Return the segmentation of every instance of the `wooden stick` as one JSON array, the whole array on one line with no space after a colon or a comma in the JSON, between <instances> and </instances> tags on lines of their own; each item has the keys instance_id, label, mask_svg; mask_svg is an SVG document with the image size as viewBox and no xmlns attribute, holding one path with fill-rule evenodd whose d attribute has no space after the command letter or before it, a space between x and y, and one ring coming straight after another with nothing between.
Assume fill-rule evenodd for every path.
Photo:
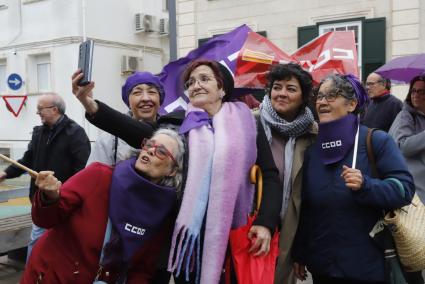
<instances>
[{"instance_id":1,"label":"wooden stick","mask_svg":"<svg viewBox=\"0 0 425 284\"><path fill-rule=\"evenodd\" d=\"M2 154L0 154L0 158L12 164L25 171L29 173L29 175L33 178L37 178L38 174L37 172L25 166L10 158Z\"/></svg>"}]
</instances>

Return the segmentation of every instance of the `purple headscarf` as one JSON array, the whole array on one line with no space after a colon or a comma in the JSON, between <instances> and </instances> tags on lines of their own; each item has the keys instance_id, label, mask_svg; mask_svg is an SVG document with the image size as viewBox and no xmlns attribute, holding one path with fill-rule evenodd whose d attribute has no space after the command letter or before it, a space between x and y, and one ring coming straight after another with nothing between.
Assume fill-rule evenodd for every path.
<instances>
[{"instance_id":1,"label":"purple headscarf","mask_svg":"<svg viewBox=\"0 0 425 284\"><path fill-rule=\"evenodd\" d=\"M356 107L356 111L360 110L365 106L369 99L367 93L362 84L358 79L358 78L351 74L346 74L348 75L343 75L342 78L346 79L352 86L357 99L358 103Z\"/></svg>"},{"instance_id":2,"label":"purple headscarf","mask_svg":"<svg viewBox=\"0 0 425 284\"><path fill-rule=\"evenodd\" d=\"M164 95L163 86L158 77L149 72L137 72L128 77L125 83L122 87L122 99L127 106L129 106L129 96L131 92L134 87L140 84L149 84L153 85L158 89L160 96L160 103L161 105L164 99Z\"/></svg>"}]
</instances>

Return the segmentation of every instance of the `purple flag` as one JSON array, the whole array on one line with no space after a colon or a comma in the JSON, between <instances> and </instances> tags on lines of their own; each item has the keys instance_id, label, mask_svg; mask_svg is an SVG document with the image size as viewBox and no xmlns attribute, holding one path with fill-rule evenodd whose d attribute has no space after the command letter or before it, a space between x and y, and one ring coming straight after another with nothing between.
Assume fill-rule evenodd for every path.
<instances>
[{"instance_id":1,"label":"purple flag","mask_svg":"<svg viewBox=\"0 0 425 284\"><path fill-rule=\"evenodd\" d=\"M177 109L186 109L188 99L184 92L182 79L181 77L187 65L194 60L200 58L214 60L218 61L227 67L233 74L236 68L237 56L239 51L243 45L251 29L247 25L243 25L230 32L213 38L200 47L191 51L188 55L175 61L171 62L165 66L159 76L160 80L164 86L165 98L160 111L162 113L167 113Z\"/></svg>"}]
</instances>

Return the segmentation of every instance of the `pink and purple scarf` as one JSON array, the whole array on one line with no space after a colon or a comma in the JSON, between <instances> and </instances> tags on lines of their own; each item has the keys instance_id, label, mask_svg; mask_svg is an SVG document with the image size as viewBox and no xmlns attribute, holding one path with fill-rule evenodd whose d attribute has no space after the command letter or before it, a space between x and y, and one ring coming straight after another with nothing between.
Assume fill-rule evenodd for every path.
<instances>
[{"instance_id":1,"label":"pink and purple scarf","mask_svg":"<svg viewBox=\"0 0 425 284\"><path fill-rule=\"evenodd\" d=\"M255 163L257 155L256 138L256 125L255 120L250 111L243 103L238 102L232 103L223 103L222 109L212 118L212 124L203 124L191 129L188 134L189 148L189 165L187 181L179 214L177 218L172 241L168 270L179 275L182 271L188 281L190 271L196 271L196 283L215 284L219 282L226 251L230 229L239 227L246 224L248 212L250 212L253 198L254 188L249 182L249 170ZM204 238L201 264L200 247L200 239L203 232ZM189 105L187 114L193 111L204 111ZM205 231L201 231L205 216Z\"/></svg>"}]
</instances>

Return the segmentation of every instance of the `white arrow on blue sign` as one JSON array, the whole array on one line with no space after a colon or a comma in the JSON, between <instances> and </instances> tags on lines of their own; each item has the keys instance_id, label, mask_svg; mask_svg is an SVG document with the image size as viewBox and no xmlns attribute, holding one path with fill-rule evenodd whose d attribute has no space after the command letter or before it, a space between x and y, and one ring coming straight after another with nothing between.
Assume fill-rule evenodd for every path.
<instances>
[{"instance_id":1,"label":"white arrow on blue sign","mask_svg":"<svg viewBox=\"0 0 425 284\"><path fill-rule=\"evenodd\" d=\"M22 87L22 83L23 83L22 79L20 75L15 73L13 73L9 75L7 79L7 83L10 89L14 90L18 90Z\"/></svg>"}]
</instances>

